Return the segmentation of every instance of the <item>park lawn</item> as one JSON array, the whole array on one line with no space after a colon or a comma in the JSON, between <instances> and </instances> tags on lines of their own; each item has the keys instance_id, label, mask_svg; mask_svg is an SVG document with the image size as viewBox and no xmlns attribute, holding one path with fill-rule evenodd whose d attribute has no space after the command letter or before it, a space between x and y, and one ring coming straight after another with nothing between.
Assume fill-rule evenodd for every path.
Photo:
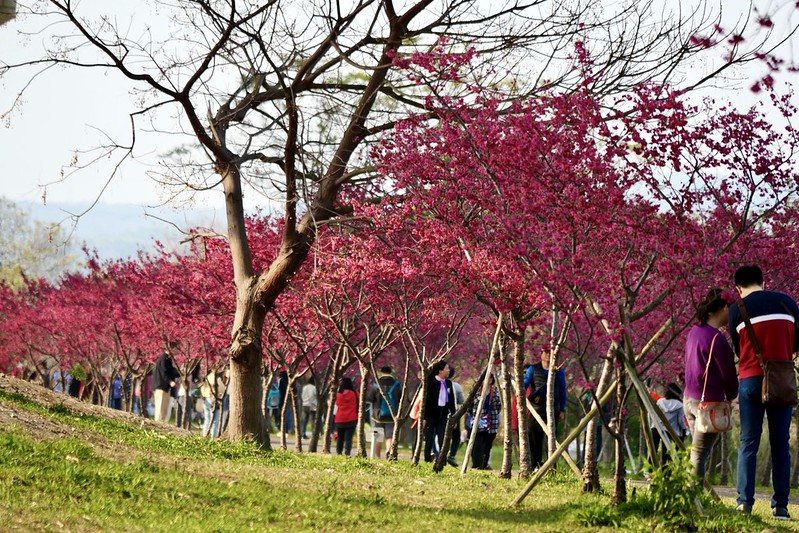
<instances>
[{"instance_id":1,"label":"park lawn","mask_svg":"<svg viewBox=\"0 0 799 533\"><path fill-rule=\"evenodd\" d=\"M581 495L575 477L566 469L546 478L518 508L508 505L525 484L520 480L501 480L495 473L471 471L464 477L453 467L435 475L427 463L415 467L405 460L394 463L280 451L265 452L250 444L213 442L194 437L165 435L111 419L74 413L63 407L45 408L25 399L0 393L0 409L12 406L70 428L71 436L45 439L11 423L0 426L0 530L19 531L372 531L376 530L407 531L640 531L665 530L639 488L631 503L618 510L610 507L608 495ZM759 508L751 519L732 514L732 501L709 509L709 517L698 521L699 531L761 531L778 526ZM791 523L786 530L799 530Z\"/></svg>"}]
</instances>

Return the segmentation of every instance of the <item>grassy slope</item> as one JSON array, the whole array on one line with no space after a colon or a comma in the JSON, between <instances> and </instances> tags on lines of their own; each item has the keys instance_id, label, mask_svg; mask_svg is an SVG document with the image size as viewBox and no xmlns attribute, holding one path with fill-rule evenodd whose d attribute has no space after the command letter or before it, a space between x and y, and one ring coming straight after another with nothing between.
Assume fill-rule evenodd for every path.
<instances>
[{"instance_id":1,"label":"grassy slope","mask_svg":"<svg viewBox=\"0 0 799 533\"><path fill-rule=\"evenodd\" d=\"M43 531L371 531L554 531L651 530L660 523L640 497L619 513L609 509L606 495L581 496L570 471L547 478L518 509L507 506L525 483L518 480L503 480L487 472L471 472L464 478L452 467L435 476L428 465L413 467L407 462L392 463L278 451L265 454L251 445L212 442L193 437L169 436L91 415L78 415L61 406L46 409L21 397L0 393L0 402L75 428L77 437L41 440L12 425L0 428L0 530ZM737 517L729 513L730 501L725 508L710 509L710 518L699 523L704 531L761 531L776 524L769 519Z\"/></svg>"}]
</instances>

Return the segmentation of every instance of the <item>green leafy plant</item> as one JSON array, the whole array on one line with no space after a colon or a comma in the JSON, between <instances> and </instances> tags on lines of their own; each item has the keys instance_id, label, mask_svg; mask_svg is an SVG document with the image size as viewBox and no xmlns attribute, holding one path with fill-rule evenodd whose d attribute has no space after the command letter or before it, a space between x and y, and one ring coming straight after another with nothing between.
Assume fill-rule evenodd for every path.
<instances>
[{"instance_id":1,"label":"green leafy plant","mask_svg":"<svg viewBox=\"0 0 799 533\"><path fill-rule=\"evenodd\" d=\"M690 462L690 452L675 450L672 454L672 459L653 472L649 495L655 514L665 528L672 531L692 531L697 529L698 510L696 504L703 492L702 486L693 474L693 469Z\"/></svg>"},{"instance_id":2,"label":"green leafy plant","mask_svg":"<svg viewBox=\"0 0 799 533\"><path fill-rule=\"evenodd\" d=\"M619 528L622 522L622 518L616 509L608 505L596 502L577 512L577 520L580 525L587 527L610 527Z\"/></svg>"}]
</instances>

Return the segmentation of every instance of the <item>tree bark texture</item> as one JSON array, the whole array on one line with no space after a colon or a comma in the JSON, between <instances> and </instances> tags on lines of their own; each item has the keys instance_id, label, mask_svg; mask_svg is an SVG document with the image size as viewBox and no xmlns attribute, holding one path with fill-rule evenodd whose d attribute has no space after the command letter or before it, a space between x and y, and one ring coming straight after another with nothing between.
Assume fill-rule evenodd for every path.
<instances>
[{"instance_id":1,"label":"tree bark texture","mask_svg":"<svg viewBox=\"0 0 799 533\"><path fill-rule=\"evenodd\" d=\"M504 349L505 343L503 342L501 369L502 377L501 395L503 407L502 416L502 421L504 429L503 434L503 459L499 477L509 480L512 474L513 454L512 424L511 401L513 391L512 390L511 376L507 362L507 357Z\"/></svg>"},{"instance_id":2,"label":"tree bark texture","mask_svg":"<svg viewBox=\"0 0 799 533\"><path fill-rule=\"evenodd\" d=\"M529 442L528 438L530 419L526 409L526 393L524 385L524 355L525 333L523 328L519 328L518 334L513 337L512 370L512 378L515 384L515 388L514 392L516 396L518 431L519 453L519 477L524 478L530 477L531 469L531 459Z\"/></svg>"},{"instance_id":3,"label":"tree bark texture","mask_svg":"<svg viewBox=\"0 0 799 533\"><path fill-rule=\"evenodd\" d=\"M368 383L369 371L366 365L359 361L359 371L361 380L359 389L358 408L358 417L356 426L357 444L355 455L358 457L367 457L366 444L364 425L366 421L365 418L365 400L368 389Z\"/></svg>"},{"instance_id":4,"label":"tree bark texture","mask_svg":"<svg viewBox=\"0 0 799 533\"><path fill-rule=\"evenodd\" d=\"M627 502L626 484L625 453L625 444L624 440L626 428L623 410L624 410L624 401L626 394L625 379L623 366L619 365L617 370L616 409L615 418L613 423L615 446L614 477L614 486L613 493L611 497L611 504L617 506Z\"/></svg>"},{"instance_id":5,"label":"tree bark texture","mask_svg":"<svg viewBox=\"0 0 799 533\"><path fill-rule=\"evenodd\" d=\"M439 456L434 463L433 467L433 471L437 473L442 471L446 463L446 459L450 448L452 431L458 424L461 418L465 415L469 408L474 402L475 398L482 387L484 377L482 374L474 383L466 396L464 403L452 415L448 417L447 425L445 431L444 441L442 444ZM466 462L466 458L464 458L464 463Z\"/></svg>"},{"instance_id":6,"label":"tree bark texture","mask_svg":"<svg viewBox=\"0 0 799 533\"><path fill-rule=\"evenodd\" d=\"M586 431L584 450L583 479L582 488L583 492L592 492L599 491L600 487L600 482L598 470L598 457L600 450L597 449L598 438L603 430L602 422L598 421L588 425ZM604 361L600 375L599 382L596 389L596 393L592 399L592 405L596 398L601 397L605 392L610 384L612 367L611 359L612 349L610 349L607 356ZM602 417L602 409L599 416Z\"/></svg>"}]
</instances>

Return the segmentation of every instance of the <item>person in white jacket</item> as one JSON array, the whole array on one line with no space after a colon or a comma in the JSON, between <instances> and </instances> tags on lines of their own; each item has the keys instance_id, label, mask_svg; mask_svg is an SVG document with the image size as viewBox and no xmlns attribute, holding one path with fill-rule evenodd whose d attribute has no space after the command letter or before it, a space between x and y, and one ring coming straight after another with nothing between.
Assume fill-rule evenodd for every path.
<instances>
[{"instance_id":1,"label":"person in white jacket","mask_svg":"<svg viewBox=\"0 0 799 533\"><path fill-rule=\"evenodd\" d=\"M675 434L682 440L688 433L688 429L682 401L682 391L679 386L674 383L671 383L666 386L665 396L657 400L657 406L664 414ZM661 465L669 460L669 455L665 445L662 441L659 432L653 431L653 439L655 450L660 446L661 452Z\"/></svg>"},{"instance_id":2,"label":"person in white jacket","mask_svg":"<svg viewBox=\"0 0 799 533\"><path fill-rule=\"evenodd\" d=\"M307 429L308 422L311 421L311 428L313 431L313 423L318 407L318 393L313 376L311 376L303 387L301 392L301 396L303 415L301 430L302 430L303 438L308 438Z\"/></svg>"}]
</instances>

